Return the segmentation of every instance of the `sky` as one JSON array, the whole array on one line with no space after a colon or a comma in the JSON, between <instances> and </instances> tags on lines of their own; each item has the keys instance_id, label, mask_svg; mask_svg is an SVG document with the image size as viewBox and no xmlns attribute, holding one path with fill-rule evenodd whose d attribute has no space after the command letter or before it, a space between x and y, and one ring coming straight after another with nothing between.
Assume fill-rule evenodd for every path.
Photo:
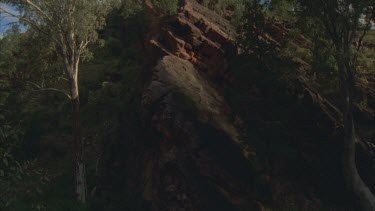
<instances>
[{"instance_id":1,"label":"sky","mask_svg":"<svg viewBox=\"0 0 375 211\"><path fill-rule=\"evenodd\" d=\"M14 22L18 22L18 19L7 14L1 13L0 14L0 36L2 36L4 32L6 32L7 29L9 29L9 24ZM16 11L10 6L6 4L2 3L0 3L0 8L1 8L7 11L17 14L17 11Z\"/></svg>"}]
</instances>

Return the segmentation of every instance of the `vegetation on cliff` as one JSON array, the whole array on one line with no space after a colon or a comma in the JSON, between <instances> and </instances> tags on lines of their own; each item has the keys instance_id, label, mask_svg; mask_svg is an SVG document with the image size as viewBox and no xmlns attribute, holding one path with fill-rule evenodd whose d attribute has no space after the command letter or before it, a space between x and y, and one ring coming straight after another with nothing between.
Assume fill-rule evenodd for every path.
<instances>
[{"instance_id":1,"label":"vegetation on cliff","mask_svg":"<svg viewBox=\"0 0 375 211\"><path fill-rule=\"evenodd\" d=\"M326 0L320 2L305 0L148 0L96 1L78 0L56 1L23 0L18 1L0 0L0 18L2 34L0 40L0 210L234 210L374 210L375 176L375 73L374 46L375 34L371 27L375 14L375 1ZM16 23L6 21L9 16L18 17ZM364 24L357 21L364 16Z\"/></svg>"}]
</instances>

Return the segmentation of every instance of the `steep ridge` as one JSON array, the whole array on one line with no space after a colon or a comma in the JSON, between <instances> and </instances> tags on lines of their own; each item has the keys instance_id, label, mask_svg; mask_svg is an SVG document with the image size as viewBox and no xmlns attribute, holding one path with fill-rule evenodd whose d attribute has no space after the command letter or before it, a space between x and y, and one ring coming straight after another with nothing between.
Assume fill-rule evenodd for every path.
<instances>
[{"instance_id":1,"label":"steep ridge","mask_svg":"<svg viewBox=\"0 0 375 211\"><path fill-rule=\"evenodd\" d=\"M147 9L150 19L149 33L146 41L147 61L144 68L146 81L141 100L141 113L145 138L136 162L139 175L134 178L140 185L139 189L150 210L264 210L268 207L278 208L288 207L306 210L315 210L322 207L337 210L353 206L352 202L340 203L345 189L341 180L340 166L341 114L338 108L321 94L306 78L297 75L294 80L296 98L293 106L301 109L290 114L285 133L291 133L284 137L272 137L280 142L267 140L275 129L264 127L265 132L261 136L266 143L287 146L298 152L290 156L288 151L275 153L267 152L270 163L258 160L257 153L265 153L257 150L251 133L244 140L242 130L241 119L233 114L220 85L235 82L234 72L230 67L230 57L238 53L235 44L235 29L228 21L192 0L185 0L176 15L162 15L155 9L150 1L146 1ZM371 180L373 151L371 142L360 142L359 148L360 172L373 188L374 184ZM280 31L280 40L288 32L282 25L275 24L275 31ZM307 43L302 39L297 39L296 44ZM305 137L312 134L324 134L311 137ZM269 106L262 111L254 112L268 112ZM266 168L270 168L271 172L264 172ZM275 132L276 136L284 136Z\"/></svg>"},{"instance_id":2,"label":"steep ridge","mask_svg":"<svg viewBox=\"0 0 375 211\"><path fill-rule=\"evenodd\" d=\"M231 119L231 112L228 105L215 84L219 81L230 81L232 77L228 67L227 55L234 50L234 29L227 21L193 1L187 1L176 16L168 17L154 17L149 43L149 49L153 58L156 62L156 66L150 68L151 78L143 94L142 101L143 117L145 122L152 122L149 126L155 135L152 141L156 144L147 149L145 163L147 170L143 176L145 184L143 195L155 210L250 210L260 206L254 199L250 197L252 188L253 168L250 163L253 153L250 146L241 141L238 130ZM148 8L152 10L150 3Z\"/></svg>"}]
</instances>

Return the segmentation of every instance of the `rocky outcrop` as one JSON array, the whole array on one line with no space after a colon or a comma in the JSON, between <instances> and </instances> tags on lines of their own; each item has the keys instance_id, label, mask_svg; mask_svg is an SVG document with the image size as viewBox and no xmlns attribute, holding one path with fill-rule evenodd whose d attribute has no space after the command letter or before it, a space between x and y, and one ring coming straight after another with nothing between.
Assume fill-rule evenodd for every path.
<instances>
[{"instance_id":1,"label":"rocky outcrop","mask_svg":"<svg viewBox=\"0 0 375 211\"><path fill-rule=\"evenodd\" d=\"M154 135L150 141L156 143L146 149L145 162L143 197L149 202L154 210L261 210L261 205L253 196L253 168L250 163L254 153L251 148L241 140L238 129L232 120L230 109L216 84L223 81L231 81L232 77L229 71L227 58L229 53L234 50L234 28L224 19L193 1L187 1L176 16L168 17L154 17L150 31L149 47L154 63L147 68L151 77L145 89L142 99L143 118ZM151 4L148 9L152 11Z\"/></svg>"},{"instance_id":2,"label":"rocky outcrop","mask_svg":"<svg viewBox=\"0 0 375 211\"><path fill-rule=\"evenodd\" d=\"M148 2L149 13L153 15L150 30L149 44L153 47L152 54L152 58L156 55L174 55L191 63L201 72L206 74L210 80L232 80L231 74L228 70L228 59L227 55L234 51L235 28L225 19L213 12L193 1L189 0L183 5L177 15L170 17L159 17L153 12L152 3Z\"/></svg>"},{"instance_id":3,"label":"rocky outcrop","mask_svg":"<svg viewBox=\"0 0 375 211\"><path fill-rule=\"evenodd\" d=\"M141 191L143 199L149 203L151 210L265 210L266 205L273 204L276 208L286 205L303 209L307 207L318 209L322 203L318 199L320 194L334 193L333 189L342 186L340 171L341 114L338 108L320 94L306 78L297 76L294 81L297 88L295 107L304 108L297 112L290 113L291 118L276 123L285 124L280 132L275 132L273 126L261 128L263 134L265 148L275 150L272 144L279 145L295 151L291 156L288 151L271 153L266 151L265 161L259 165L254 147L249 145L254 137L248 137L244 142L241 126L241 119L233 115L229 106L222 94L222 84L234 82L234 76L229 67L229 58L238 52L234 45L235 37L235 30L228 21L192 0L185 0L176 15L162 15L153 9L152 1L146 1L148 13L151 17L147 45L148 60L145 69L146 82L142 95L141 105L146 141L140 160L140 176L136 179L142 181ZM361 153L363 160L369 160L373 151L368 149L374 146L365 141L360 149L368 153ZM275 41L282 38L288 31L283 25L275 24L275 30L281 34ZM309 45L305 38L296 38L295 45ZM339 210L345 205L329 204L330 208ZM367 165L359 167L368 176ZM324 134L311 137L305 137L315 133ZM263 121L266 125L274 124ZM269 141L270 137L278 140ZM336 181L335 185L327 183ZM343 191L344 187L335 190Z\"/></svg>"}]
</instances>

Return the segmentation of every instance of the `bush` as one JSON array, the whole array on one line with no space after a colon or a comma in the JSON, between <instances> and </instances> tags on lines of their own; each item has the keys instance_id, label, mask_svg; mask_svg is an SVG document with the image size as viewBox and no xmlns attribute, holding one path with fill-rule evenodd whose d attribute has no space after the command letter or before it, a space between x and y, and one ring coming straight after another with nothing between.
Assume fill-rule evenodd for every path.
<instances>
[{"instance_id":1,"label":"bush","mask_svg":"<svg viewBox=\"0 0 375 211\"><path fill-rule=\"evenodd\" d=\"M176 14L178 9L179 0L153 0L154 4L157 9L166 14L171 15Z\"/></svg>"},{"instance_id":2,"label":"bush","mask_svg":"<svg viewBox=\"0 0 375 211\"><path fill-rule=\"evenodd\" d=\"M245 10L246 0L222 0L218 1L212 0L200 0L202 1L198 1L204 6L207 7L212 10L223 16L228 16L225 18L228 18L234 26L238 26L240 24L241 20L242 17Z\"/></svg>"},{"instance_id":3,"label":"bush","mask_svg":"<svg viewBox=\"0 0 375 211\"><path fill-rule=\"evenodd\" d=\"M25 160L19 155L23 153L22 143L29 140L23 140L25 133L24 125L20 123L22 121L9 121L19 116L14 115L9 104L7 104L8 100L7 95L2 95L6 98L0 98L0 111L7 111L0 115L0 140L0 191L1 195L0 200L0 210L11 210L21 201L27 199L35 199L41 195L43 188L49 180L49 176L45 170L41 168L35 160ZM34 200L31 206L40 206L39 202Z\"/></svg>"},{"instance_id":4,"label":"bush","mask_svg":"<svg viewBox=\"0 0 375 211\"><path fill-rule=\"evenodd\" d=\"M245 54L253 55L257 57L263 62L266 58L273 57L276 52L277 44L269 37L273 37L274 32L271 21L267 19L265 11L265 5L259 0L253 0L246 3L244 14L241 19L241 23L238 28L239 35L238 39L238 43L240 47Z\"/></svg>"}]
</instances>

